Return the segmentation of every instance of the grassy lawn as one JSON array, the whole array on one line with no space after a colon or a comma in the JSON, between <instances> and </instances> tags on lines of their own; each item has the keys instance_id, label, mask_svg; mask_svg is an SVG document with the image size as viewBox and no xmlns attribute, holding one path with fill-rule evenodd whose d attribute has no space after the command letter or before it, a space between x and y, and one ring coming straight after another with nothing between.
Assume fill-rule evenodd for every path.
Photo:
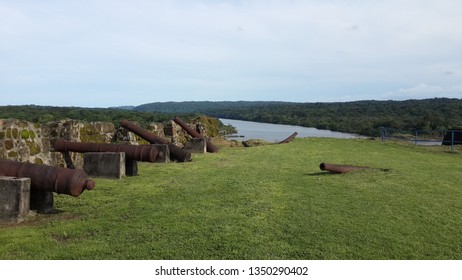
<instances>
[{"instance_id":1,"label":"grassy lawn","mask_svg":"<svg viewBox=\"0 0 462 280\"><path fill-rule=\"evenodd\" d=\"M418 147L391 142L345 139L311 139L305 138L286 144L244 148L223 148L219 153L195 155L191 163L139 164L139 176L125 178L121 180L96 179L97 185L94 190L85 192L78 198L61 195L55 195L55 207L61 213L50 215L38 215L19 225L0 226L0 259L462 259L462 153L448 152L447 148ZM338 175L324 173L319 168L320 162L358 165L390 169L361 171Z\"/></svg>"}]
</instances>

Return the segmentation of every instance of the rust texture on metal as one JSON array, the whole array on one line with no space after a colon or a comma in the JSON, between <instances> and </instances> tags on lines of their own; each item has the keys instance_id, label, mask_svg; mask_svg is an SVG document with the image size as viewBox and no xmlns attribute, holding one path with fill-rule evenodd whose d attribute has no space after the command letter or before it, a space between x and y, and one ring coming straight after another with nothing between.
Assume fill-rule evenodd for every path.
<instances>
[{"instance_id":1,"label":"rust texture on metal","mask_svg":"<svg viewBox=\"0 0 462 280\"><path fill-rule=\"evenodd\" d=\"M328 172L336 174L345 173L357 170L363 170L370 169L370 167L362 166L342 165L337 164L321 163L320 165L320 169L324 171L328 171Z\"/></svg>"},{"instance_id":2,"label":"rust texture on metal","mask_svg":"<svg viewBox=\"0 0 462 280\"><path fill-rule=\"evenodd\" d=\"M173 119L175 123L176 123L181 127L191 136L195 138L204 138L202 135L193 129L187 124L178 117L176 117ZM218 152L220 150L214 145L213 145L210 139L206 139L206 144L207 152L214 153Z\"/></svg>"},{"instance_id":3,"label":"rust texture on metal","mask_svg":"<svg viewBox=\"0 0 462 280\"><path fill-rule=\"evenodd\" d=\"M54 144L54 150L61 152L76 152L80 153L93 152L124 152L127 159L132 160L142 161L149 162L155 162L159 152L158 148L154 146L148 145L130 145L112 144L90 143L86 143L66 141L61 139L57 139Z\"/></svg>"},{"instance_id":4,"label":"rust texture on metal","mask_svg":"<svg viewBox=\"0 0 462 280\"><path fill-rule=\"evenodd\" d=\"M88 178L87 174L82 170L78 170L28 163L24 163L7 160L0 160L0 175L22 178L31 178L31 189L55 192L61 194L65 194L77 197L85 190L92 190L95 186L95 182Z\"/></svg>"},{"instance_id":5,"label":"rust texture on metal","mask_svg":"<svg viewBox=\"0 0 462 280\"><path fill-rule=\"evenodd\" d=\"M145 140L152 144L167 144L171 143L167 140L155 135L152 133L127 120L122 120L120 124L121 126L122 127L136 134Z\"/></svg>"},{"instance_id":6,"label":"rust texture on metal","mask_svg":"<svg viewBox=\"0 0 462 280\"><path fill-rule=\"evenodd\" d=\"M164 144L168 145L170 152L171 159L181 162L188 162L192 160L192 157L190 152L184 150L165 139L161 138L138 126L137 125L126 120L122 120L120 124L124 128L136 134L145 140L152 144Z\"/></svg>"},{"instance_id":7,"label":"rust texture on metal","mask_svg":"<svg viewBox=\"0 0 462 280\"><path fill-rule=\"evenodd\" d=\"M295 138L298 134L299 133L295 132L292 134L287 138L277 143L279 144L283 144L288 143L295 139Z\"/></svg>"},{"instance_id":8,"label":"rust texture on metal","mask_svg":"<svg viewBox=\"0 0 462 280\"><path fill-rule=\"evenodd\" d=\"M185 150L179 147L172 143L168 143L167 145L168 145L170 152L170 156L172 160L175 160L179 162L188 162L192 161L192 157L191 152Z\"/></svg>"}]
</instances>

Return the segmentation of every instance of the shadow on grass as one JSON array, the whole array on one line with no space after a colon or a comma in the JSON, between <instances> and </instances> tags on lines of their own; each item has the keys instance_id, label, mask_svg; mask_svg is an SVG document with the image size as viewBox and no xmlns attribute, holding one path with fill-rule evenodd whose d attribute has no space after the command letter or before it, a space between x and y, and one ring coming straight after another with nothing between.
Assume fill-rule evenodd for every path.
<instances>
[{"instance_id":1,"label":"shadow on grass","mask_svg":"<svg viewBox=\"0 0 462 280\"><path fill-rule=\"evenodd\" d=\"M308 176L319 176L332 175L336 175L328 172L316 172L314 173L306 173L303 175Z\"/></svg>"},{"instance_id":2,"label":"shadow on grass","mask_svg":"<svg viewBox=\"0 0 462 280\"><path fill-rule=\"evenodd\" d=\"M350 172L337 173L325 172L317 172L313 173L306 173L303 175L308 176L320 176L333 175L337 175L341 174L350 173ZM388 168L370 168L364 171L376 171L389 172L392 170ZM353 172L359 172L357 171L350 171Z\"/></svg>"}]
</instances>

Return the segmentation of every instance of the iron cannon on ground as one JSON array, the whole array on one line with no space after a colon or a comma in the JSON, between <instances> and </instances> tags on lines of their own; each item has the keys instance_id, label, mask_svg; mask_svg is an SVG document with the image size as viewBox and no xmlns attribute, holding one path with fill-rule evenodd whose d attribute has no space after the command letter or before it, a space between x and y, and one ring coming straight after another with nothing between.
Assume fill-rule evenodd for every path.
<instances>
[{"instance_id":1,"label":"iron cannon on ground","mask_svg":"<svg viewBox=\"0 0 462 280\"><path fill-rule=\"evenodd\" d=\"M336 174L345 173L357 170L363 170L370 169L370 167L362 166L343 165L337 164L321 163L320 165L320 169L324 171L328 171L328 172Z\"/></svg>"},{"instance_id":2,"label":"iron cannon on ground","mask_svg":"<svg viewBox=\"0 0 462 280\"><path fill-rule=\"evenodd\" d=\"M31 182L31 189L53 192L61 194L65 194L77 197L85 190L92 190L95 186L95 182L88 178L87 174L82 170L56 167L29 163L24 163L7 160L0 160L0 175L21 178L30 178Z\"/></svg>"},{"instance_id":3,"label":"iron cannon on ground","mask_svg":"<svg viewBox=\"0 0 462 280\"><path fill-rule=\"evenodd\" d=\"M298 134L299 133L295 132L292 134L287 138L277 143L280 144L285 144L290 142L295 139L295 138Z\"/></svg>"}]
</instances>

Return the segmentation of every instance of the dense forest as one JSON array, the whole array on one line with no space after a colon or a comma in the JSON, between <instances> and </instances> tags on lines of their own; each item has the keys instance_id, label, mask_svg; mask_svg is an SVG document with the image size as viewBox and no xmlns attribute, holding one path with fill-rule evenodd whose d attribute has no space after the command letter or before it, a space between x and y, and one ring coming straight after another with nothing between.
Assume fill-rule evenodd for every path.
<instances>
[{"instance_id":1,"label":"dense forest","mask_svg":"<svg viewBox=\"0 0 462 280\"><path fill-rule=\"evenodd\" d=\"M435 98L433 99L398 101L366 101L323 103L260 102L248 102L244 101L230 102L179 102L155 103L145 104L132 109L139 111L174 112L197 112L217 117L262 122L297 125L337 131L354 133L371 136L378 136L380 127L389 127L400 130L441 130L462 128L462 99Z\"/></svg>"},{"instance_id":2,"label":"dense forest","mask_svg":"<svg viewBox=\"0 0 462 280\"><path fill-rule=\"evenodd\" d=\"M128 110L116 109L92 108L70 107L34 106L36 105L26 105L24 106L0 106L0 119L12 118L24 120L36 123L45 123L65 119L76 119L90 122L95 121L113 122L117 126L119 126L121 120L126 119L140 123L141 125L145 127L152 122L165 122L172 119L174 115L170 113L139 112Z\"/></svg>"},{"instance_id":3,"label":"dense forest","mask_svg":"<svg viewBox=\"0 0 462 280\"><path fill-rule=\"evenodd\" d=\"M149 128L150 123L162 123L166 126L176 116L187 122L201 121L211 135L216 135L220 131L226 131L229 133L236 133L235 128L229 125L225 125L213 118L207 117L202 114L196 113L180 113L150 112L142 112L117 108L92 108L70 107L37 106L35 105L25 105L23 106L0 106L0 119L4 119L13 118L38 123L45 123L67 119L72 119L90 122L113 122L115 127L119 127L121 121L125 119L139 123L143 128Z\"/></svg>"},{"instance_id":4,"label":"dense forest","mask_svg":"<svg viewBox=\"0 0 462 280\"><path fill-rule=\"evenodd\" d=\"M435 130L462 129L462 99L435 98L433 99L398 101L367 101L324 103L307 103L248 101L198 102L158 102L132 107L101 109L93 108L33 106L0 106L0 118L17 118L40 123L67 118L89 121L110 121L117 125L123 118L139 122L143 127L152 122L165 122L171 120L176 114L188 121L202 113L214 117L283 124L287 124L352 133L371 136L378 136L380 127L388 127L400 130Z\"/></svg>"},{"instance_id":5,"label":"dense forest","mask_svg":"<svg viewBox=\"0 0 462 280\"><path fill-rule=\"evenodd\" d=\"M287 102L267 101L220 101L216 102L208 101L185 101L183 102L158 102L145 104L133 107L131 107L131 110L145 112L157 112L180 113L197 113L197 112L206 114L209 112L215 112L223 110L229 110L233 111L237 109L261 107L275 105L279 105L288 104ZM129 108L127 107L118 107L121 108Z\"/></svg>"}]
</instances>

